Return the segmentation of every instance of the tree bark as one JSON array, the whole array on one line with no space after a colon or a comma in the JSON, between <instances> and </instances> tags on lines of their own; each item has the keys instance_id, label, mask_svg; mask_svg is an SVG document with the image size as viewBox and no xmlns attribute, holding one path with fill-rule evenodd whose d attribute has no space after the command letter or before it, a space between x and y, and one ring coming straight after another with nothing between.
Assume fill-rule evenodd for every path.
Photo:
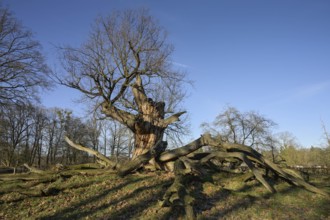
<instances>
[{"instance_id":1,"label":"tree bark","mask_svg":"<svg viewBox=\"0 0 330 220\"><path fill-rule=\"evenodd\" d=\"M114 101L106 100L101 104L101 110L103 114L119 122L129 128L133 132L134 136L134 150L132 156L133 161L137 156L145 154L147 152L160 141L162 141L164 132L167 127L174 122L179 121L179 117L186 112L185 111L176 113L166 118L165 117L165 103L161 101L157 102L154 101L146 95L142 81L141 76L137 73L134 83L130 85L134 98L136 106L133 108L139 113L135 114L120 109L114 105Z\"/></svg>"},{"instance_id":2,"label":"tree bark","mask_svg":"<svg viewBox=\"0 0 330 220\"><path fill-rule=\"evenodd\" d=\"M213 139L212 139L210 134L204 134L199 138L184 146L179 148L164 152L164 153L160 155L159 161L164 162L175 160L180 157L187 155L197 150L202 147L207 145L212 142Z\"/></svg>"},{"instance_id":3,"label":"tree bark","mask_svg":"<svg viewBox=\"0 0 330 220\"><path fill-rule=\"evenodd\" d=\"M149 127L148 125L140 129L140 131L134 134L135 141L134 144L134 149L132 158L133 160L139 156L144 154L157 144L157 143L163 139L163 136L164 130L153 126Z\"/></svg>"},{"instance_id":4,"label":"tree bark","mask_svg":"<svg viewBox=\"0 0 330 220\"><path fill-rule=\"evenodd\" d=\"M126 176L128 174L132 171L138 168L143 165L147 164L151 159L156 157L165 150L167 146L167 142L163 141L160 141L155 145L148 151L145 154L139 155L133 160L130 161L126 164L121 166L118 171L118 175L122 177Z\"/></svg>"}]
</instances>

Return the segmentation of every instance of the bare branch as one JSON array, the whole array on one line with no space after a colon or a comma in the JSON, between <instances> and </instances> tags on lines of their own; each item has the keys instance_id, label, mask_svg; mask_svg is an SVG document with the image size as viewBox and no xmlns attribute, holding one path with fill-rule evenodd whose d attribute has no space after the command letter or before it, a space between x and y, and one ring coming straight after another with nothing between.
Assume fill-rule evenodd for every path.
<instances>
[{"instance_id":1,"label":"bare branch","mask_svg":"<svg viewBox=\"0 0 330 220\"><path fill-rule=\"evenodd\" d=\"M164 125L162 126L166 127L170 124L175 123L173 122L179 121L179 117L187 112L185 111L181 112L179 112L175 114L173 114L173 115L169 117L164 120Z\"/></svg>"}]
</instances>

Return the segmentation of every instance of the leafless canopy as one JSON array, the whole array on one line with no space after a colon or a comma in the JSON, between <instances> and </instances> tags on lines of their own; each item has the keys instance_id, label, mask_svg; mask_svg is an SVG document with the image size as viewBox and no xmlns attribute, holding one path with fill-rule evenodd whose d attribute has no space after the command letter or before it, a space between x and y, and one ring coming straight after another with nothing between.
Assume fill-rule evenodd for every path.
<instances>
[{"instance_id":1,"label":"leafless canopy","mask_svg":"<svg viewBox=\"0 0 330 220\"><path fill-rule=\"evenodd\" d=\"M147 10L129 10L124 12L115 12L111 16L98 18L93 26L91 33L87 42L78 48L68 47L61 48L61 56L63 65L67 75L59 77L62 84L81 91L87 99L96 101L96 107L100 107L101 104L105 102L118 110L123 110L127 112L139 112L132 92L132 88L137 77L141 77L143 83L142 88L147 95L155 101L162 101L166 100L167 104L166 112L172 112L185 95L182 89L182 85L185 75L177 71L173 71L172 63L170 57L173 50L173 46L166 42L166 33L149 14Z\"/></svg>"},{"instance_id":2,"label":"leafless canopy","mask_svg":"<svg viewBox=\"0 0 330 220\"><path fill-rule=\"evenodd\" d=\"M261 115L256 112L241 112L233 107L227 107L224 111L217 116L213 123L209 124L207 123L203 123L202 126L205 130L214 134L215 135L220 135L226 141L232 143L236 143L256 147L262 147L267 144L267 140L271 134L270 129L276 125L272 120L268 119Z\"/></svg>"},{"instance_id":3,"label":"leafless canopy","mask_svg":"<svg viewBox=\"0 0 330 220\"><path fill-rule=\"evenodd\" d=\"M33 40L32 33L24 28L12 15L6 8L0 8L0 104L4 104L10 102L24 102L37 97L37 88L46 87L50 85L49 80L46 76L48 69L44 62L44 58L40 52L41 48L40 44L37 41Z\"/></svg>"}]
</instances>

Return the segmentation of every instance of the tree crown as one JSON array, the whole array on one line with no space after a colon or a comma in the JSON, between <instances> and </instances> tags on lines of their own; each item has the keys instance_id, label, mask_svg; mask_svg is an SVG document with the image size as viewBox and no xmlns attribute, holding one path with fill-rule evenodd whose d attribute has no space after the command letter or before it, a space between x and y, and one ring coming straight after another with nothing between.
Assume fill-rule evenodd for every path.
<instances>
[{"instance_id":1,"label":"tree crown","mask_svg":"<svg viewBox=\"0 0 330 220\"><path fill-rule=\"evenodd\" d=\"M98 18L93 25L88 41L78 48L68 47L61 48L62 60L63 67L67 73L60 81L67 86L79 90L90 100L95 100L98 108L102 102L128 112L141 112L138 99L143 99L150 98L154 101L167 101L166 113L174 110L185 95L182 89L182 83L186 76L178 71L174 71L170 57L173 50L173 46L167 42L167 36L166 32L149 14L147 10L143 9L141 10L130 10L122 12L114 12L111 16ZM133 92L134 88L139 90L139 95Z\"/></svg>"}]
</instances>

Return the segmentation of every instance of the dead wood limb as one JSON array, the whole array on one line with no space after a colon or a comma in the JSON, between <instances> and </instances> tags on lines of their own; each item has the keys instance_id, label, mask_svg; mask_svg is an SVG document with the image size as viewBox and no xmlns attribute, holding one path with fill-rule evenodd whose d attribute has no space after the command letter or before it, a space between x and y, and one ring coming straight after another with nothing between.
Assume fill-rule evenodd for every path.
<instances>
[{"instance_id":1,"label":"dead wood limb","mask_svg":"<svg viewBox=\"0 0 330 220\"><path fill-rule=\"evenodd\" d=\"M69 164L68 169L74 170L85 169L100 169L101 167L101 165L97 163L85 163L87 164L82 164L70 165Z\"/></svg>"},{"instance_id":2,"label":"dead wood limb","mask_svg":"<svg viewBox=\"0 0 330 220\"><path fill-rule=\"evenodd\" d=\"M181 111L183 112L179 112L175 114L174 114L171 116L167 118L163 121L163 125L165 128L170 124L175 123L173 122L179 121L179 118L181 115L186 113L186 111Z\"/></svg>"},{"instance_id":3,"label":"dead wood limb","mask_svg":"<svg viewBox=\"0 0 330 220\"><path fill-rule=\"evenodd\" d=\"M265 158L259 153L252 148L244 145L239 144L235 144L224 142L219 139L212 138L211 136L207 136L205 140L209 146L220 147L221 149L225 149L229 153L240 153L244 155L244 158L248 159L249 162L253 161L259 164L263 168L272 170L273 172L277 174L283 179L290 182L296 186L300 186L304 188L309 191L329 197L328 193L308 183L299 177L298 177L290 172L284 170L266 158ZM250 169L254 169L254 173L256 177L259 181L262 180L263 185L268 189L272 190L263 183L264 182L260 176L263 176L256 169L251 167L247 164ZM204 157L202 160L206 160ZM209 155L205 158L210 157ZM254 168L255 166L252 164Z\"/></svg>"},{"instance_id":4,"label":"dead wood limb","mask_svg":"<svg viewBox=\"0 0 330 220\"><path fill-rule=\"evenodd\" d=\"M261 183L272 193L276 192L275 188L268 183L268 182L263 176L262 172L257 168L253 165L253 164L247 157L244 153L238 152L227 152L215 151L217 152L213 152L209 155L201 160L201 163L205 163L209 161L210 159L215 158L237 158L243 161L249 168L260 183Z\"/></svg>"},{"instance_id":5,"label":"dead wood limb","mask_svg":"<svg viewBox=\"0 0 330 220\"><path fill-rule=\"evenodd\" d=\"M209 134L204 134L199 138L184 146L176 149L170 150L165 152L160 155L159 160L161 162L165 162L173 160L175 160L180 157L185 156L195 151L204 146L206 146L210 139L211 135Z\"/></svg>"},{"instance_id":6,"label":"dead wood limb","mask_svg":"<svg viewBox=\"0 0 330 220\"><path fill-rule=\"evenodd\" d=\"M243 182L248 182L255 179L255 177L253 173L249 172L250 173L246 173L243 177Z\"/></svg>"},{"instance_id":7,"label":"dead wood limb","mask_svg":"<svg viewBox=\"0 0 330 220\"><path fill-rule=\"evenodd\" d=\"M303 176L299 173L298 172L300 171L289 169L290 168L285 168L281 167L282 170L286 173L290 174L290 175L300 179L303 180L305 180Z\"/></svg>"},{"instance_id":8,"label":"dead wood limb","mask_svg":"<svg viewBox=\"0 0 330 220\"><path fill-rule=\"evenodd\" d=\"M189 193L187 183L187 179L189 175L185 174L189 173L185 164L181 159L179 159L175 161L174 168L175 178L173 183L168 189L165 193L163 197L163 201L161 202L161 206L164 207L172 206L173 207L178 207L181 209L178 209L184 211L184 217L187 219L196 219L196 216L193 208L193 204L195 200ZM182 207L183 209L180 208Z\"/></svg>"},{"instance_id":9,"label":"dead wood limb","mask_svg":"<svg viewBox=\"0 0 330 220\"><path fill-rule=\"evenodd\" d=\"M168 162L162 164L164 169L167 171L173 172L174 170L174 163L176 162L172 161L168 161Z\"/></svg>"},{"instance_id":10,"label":"dead wood limb","mask_svg":"<svg viewBox=\"0 0 330 220\"><path fill-rule=\"evenodd\" d=\"M329 193L326 192L308 183L302 178L295 175L290 171L289 172L286 170L281 169L280 167L269 160L265 158L264 157L265 164L269 167L275 172L278 173L281 178L288 181L297 186L300 186L304 188L309 191L326 196L326 197L330 197Z\"/></svg>"},{"instance_id":11,"label":"dead wood limb","mask_svg":"<svg viewBox=\"0 0 330 220\"><path fill-rule=\"evenodd\" d=\"M105 156L99 152L87 147L83 146L80 144L75 143L66 136L65 137L65 141L72 147L79 150L84 151L95 156L99 159L103 161L109 166L113 168L116 167L116 163L112 161Z\"/></svg>"},{"instance_id":12,"label":"dead wood limb","mask_svg":"<svg viewBox=\"0 0 330 220\"><path fill-rule=\"evenodd\" d=\"M122 166L118 169L118 174L120 177L124 177L125 176L134 170L138 169L140 167L143 165L147 164L151 159L156 157L165 150L167 146L167 142L163 141L159 141L155 146L144 154L138 156L134 159L130 161L124 165L120 165Z\"/></svg>"},{"instance_id":13,"label":"dead wood limb","mask_svg":"<svg viewBox=\"0 0 330 220\"><path fill-rule=\"evenodd\" d=\"M211 161L208 161L210 162L206 164L207 166L208 167L218 172L222 172L236 174L241 174L245 173L244 171L237 169L232 169L229 167L222 167L218 166Z\"/></svg>"},{"instance_id":14,"label":"dead wood limb","mask_svg":"<svg viewBox=\"0 0 330 220\"><path fill-rule=\"evenodd\" d=\"M41 174L45 174L48 172L35 168L36 167L31 167L27 164L25 162L24 167L25 167L32 173Z\"/></svg>"}]
</instances>

